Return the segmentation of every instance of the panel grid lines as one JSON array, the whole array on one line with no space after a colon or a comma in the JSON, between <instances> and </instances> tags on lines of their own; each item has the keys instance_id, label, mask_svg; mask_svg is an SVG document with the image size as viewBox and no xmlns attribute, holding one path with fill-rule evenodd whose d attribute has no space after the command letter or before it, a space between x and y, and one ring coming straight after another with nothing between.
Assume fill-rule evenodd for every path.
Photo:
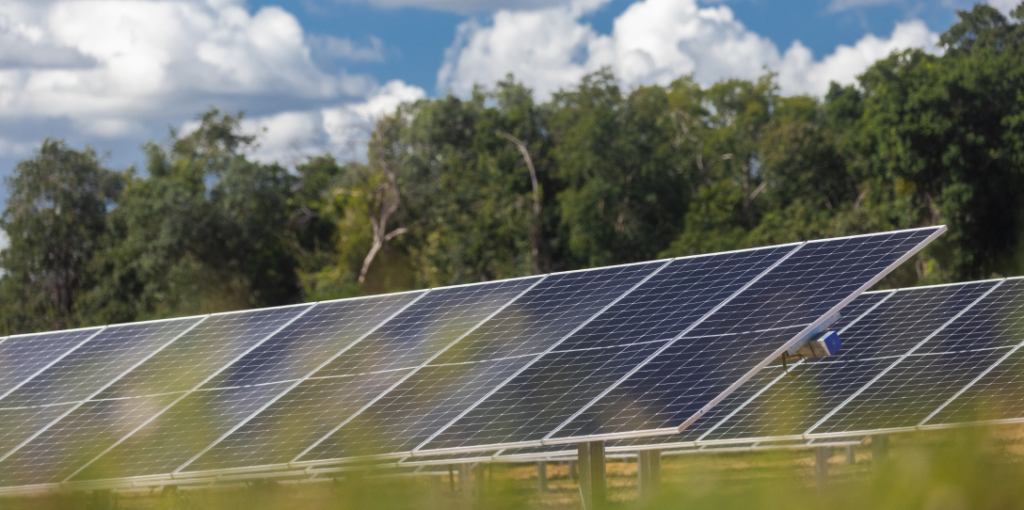
<instances>
[{"instance_id":1,"label":"panel grid lines","mask_svg":"<svg viewBox=\"0 0 1024 510\"><path fill-rule=\"evenodd\" d=\"M0 397L1 401L19 389L59 362L67 356L78 349L104 331L107 327L100 327L92 334L71 348L55 358L49 363L44 366L27 378L18 383L5 392Z\"/></svg>"},{"instance_id":2,"label":"panel grid lines","mask_svg":"<svg viewBox=\"0 0 1024 510\"><path fill-rule=\"evenodd\" d=\"M1022 347L1024 347L1024 339L1022 341L1013 346L1010 350L975 377L921 421L917 426L920 427L925 426L928 422L975 385L1003 363ZM1021 277L1013 279L1021 282Z\"/></svg>"},{"instance_id":3,"label":"panel grid lines","mask_svg":"<svg viewBox=\"0 0 1024 510\"><path fill-rule=\"evenodd\" d=\"M466 416L482 403L499 391L518 376L528 370L539 359L552 352L567 339L587 326L591 321L610 309L635 290L653 278L665 268L669 266L674 259L669 259L660 266L618 297L610 302L595 314L554 343L546 350L538 354L530 361L492 389L486 394L432 434L425 440L414 448L411 452L417 452L446 430L450 426Z\"/></svg>"},{"instance_id":4,"label":"panel grid lines","mask_svg":"<svg viewBox=\"0 0 1024 510\"><path fill-rule=\"evenodd\" d=\"M429 366L431 361L435 360L449 349L481 327L542 282L546 280L547 275L539 278L514 297L481 320L461 335L434 354L419 366L414 368L401 378L344 420L334 428L296 456L291 462L294 462L318 446L324 441L386 395L423 368Z\"/></svg>"},{"instance_id":5,"label":"panel grid lines","mask_svg":"<svg viewBox=\"0 0 1024 510\"><path fill-rule=\"evenodd\" d=\"M231 362L225 364L219 369L215 371L171 403L160 410L130 432L119 439L107 448L80 467L72 472L63 482L69 481L76 475L85 469L108 452L140 430L178 402L185 398L191 393L200 388L207 382L213 379L223 370L231 366ZM271 333L265 336L243 352L237 355L235 359L239 359L249 352L255 349L261 344L269 339L306 313L314 308L315 304L305 306L303 310L292 317Z\"/></svg>"},{"instance_id":6,"label":"panel grid lines","mask_svg":"<svg viewBox=\"0 0 1024 510\"><path fill-rule=\"evenodd\" d=\"M347 345L337 353L321 363L303 377L294 381L287 388L237 424L172 472L179 473L196 460L234 432L238 430L255 417L268 408L303 382L310 379L313 375L368 337L389 321L399 315L431 292L428 290L423 292L358 338Z\"/></svg>"},{"instance_id":7,"label":"panel grid lines","mask_svg":"<svg viewBox=\"0 0 1024 510\"><path fill-rule=\"evenodd\" d=\"M170 345L179 338L186 334L208 318L209 315L203 317L184 331L167 342L162 345L152 353L116 376L110 381L91 395L90 399L99 395L122 378ZM77 409L86 403L89 399L86 400L76 405L37 431L17 446L10 450L0 455L0 462L3 462L17 451L44 433L57 423L72 413Z\"/></svg>"},{"instance_id":8,"label":"panel grid lines","mask_svg":"<svg viewBox=\"0 0 1024 510\"><path fill-rule=\"evenodd\" d=\"M173 326L122 331L123 325L87 328L74 339L60 331L16 377L0 373L0 418L32 434L27 440L0 430L0 494L20 487L89 487L99 484L246 477L249 473L306 472L314 477L350 468L344 464L365 457L396 466L442 462L441 454L495 460L501 456L549 455L566 442L636 437L686 428L696 404L709 409L772 360L764 358L827 318L826 312L841 307L946 229L940 226L727 252L403 293L398 299L376 296L176 319ZM894 358L905 361L963 357L1014 360L1024 341L1008 347L965 346L962 341ZM746 407L784 378L773 366L755 379L753 398L746 388L697 440L714 439L713 430L747 412ZM860 302L854 324L891 298L893 292ZM859 361L889 364L893 358L876 353ZM4 351L17 337L0 337L0 369ZM816 362L818 371L843 362Z\"/></svg>"},{"instance_id":9,"label":"panel grid lines","mask_svg":"<svg viewBox=\"0 0 1024 510\"><path fill-rule=\"evenodd\" d=\"M588 410L596 403L616 389L625 381L638 372L660 354L664 352L676 342L698 327L707 319L722 309L730 302L763 278L767 274L779 266L802 248L807 243L800 243L766 269L735 291L724 300L720 302L681 332L614 383L589 402L545 436L544 440L549 440L568 424Z\"/></svg>"},{"instance_id":10,"label":"panel grid lines","mask_svg":"<svg viewBox=\"0 0 1024 510\"><path fill-rule=\"evenodd\" d=\"M803 435L809 435L817 428L841 410L875 382L880 379L903 359L907 356L915 351L936 335L946 327L969 310L1007 280L1004 279L999 281L969 305L913 347L903 356L884 369L870 381L860 388L852 395L827 414L827 415L810 427Z\"/></svg>"}]
</instances>

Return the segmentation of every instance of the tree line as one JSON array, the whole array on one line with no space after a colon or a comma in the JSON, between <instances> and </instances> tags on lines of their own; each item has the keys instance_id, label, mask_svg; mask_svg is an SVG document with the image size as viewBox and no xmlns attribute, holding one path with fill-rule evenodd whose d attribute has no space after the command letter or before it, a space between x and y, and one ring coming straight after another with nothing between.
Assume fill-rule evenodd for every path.
<instances>
[{"instance_id":1,"label":"tree line","mask_svg":"<svg viewBox=\"0 0 1024 510\"><path fill-rule=\"evenodd\" d=\"M246 157L258 139L240 130L242 115L206 110L196 131L146 145L143 169L110 170L92 149L77 150L47 138L33 157L20 162L6 182L10 196L0 221L11 242L0 254L0 333L7 334L249 308L471 282L901 228L946 224L950 231L883 282L888 286L931 284L1022 273L1024 261L1024 3L1007 18L986 4L959 13L959 21L941 36L941 56L908 49L876 62L851 86L832 85L826 97L782 96L771 73L755 81L728 79L704 88L686 75L668 85L623 90L610 70L599 71L542 103L511 76L466 98L449 96L406 104L373 124L363 161L340 162L327 153L289 169Z\"/></svg>"}]
</instances>

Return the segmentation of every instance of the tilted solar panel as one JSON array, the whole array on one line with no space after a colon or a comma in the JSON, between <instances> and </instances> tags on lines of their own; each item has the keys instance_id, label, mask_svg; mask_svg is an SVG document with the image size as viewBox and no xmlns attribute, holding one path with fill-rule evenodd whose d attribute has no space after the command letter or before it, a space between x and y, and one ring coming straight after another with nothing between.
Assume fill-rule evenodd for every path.
<instances>
[{"instance_id":1,"label":"tilted solar panel","mask_svg":"<svg viewBox=\"0 0 1024 510\"><path fill-rule=\"evenodd\" d=\"M657 336L643 346L650 350L636 356L636 348L625 351L622 357L612 356L589 365L586 390L557 401L558 406L517 421L516 409L523 401L514 395L521 385L543 386L564 376L558 366L532 383L533 372L506 383L508 390L486 399L458 421L448 426L417 451L483 449L496 446L528 446L532 443L576 442L589 439L611 439L618 436L666 434L684 428L749 378L786 348L869 286L934 233L920 230L885 236L862 236L806 243L795 246L734 290L715 295L705 314L665 336ZM711 255L721 264L730 254Z\"/></svg>"},{"instance_id":2,"label":"tilted solar panel","mask_svg":"<svg viewBox=\"0 0 1024 510\"><path fill-rule=\"evenodd\" d=\"M29 440L4 453L0 462L0 485L27 485L58 482L65 479L91 460L158 415L162 411L214 376L230 362L256 346L270 334L311 306L310 305L208 316L162 346L142 362L115 376L87 400L75 404L73 408L58 419L33 432Z\"/></svg>"},{"instance_id":3,"label":"tilted solar panel","mask_svg":"<svg viewBox=\"0 0 1024 510\"><path fill-rule=\"evenodd\" d=\"M114 479L159 480L310 468L365 456L450 455L465 451L495 451L494 445L522 447L637 434L661 434L686 425L752 376L778 352L945 230L935 227L668 260L359 299L181 319L175 333L151 331L154 323L131 325L141 330L97 345L134 346L111 357L109 366L79 362L100 375L74 392L80 376L55 361L43 364L22 378L28 407L52 405L56 410L26 426L0 454L0 486L71 484ZM81 339L54 356L77 364L67 350L91 344Z\"/></svg>"},{"instance_id":4,"label":"tilted solar panel","mask_svg":"<svg viewBox=\"0 0 1024 510\"><path fill-rule=\"evenodd\" d=\"M1005 421L1024 422L1024 366L1018 353L1024 344L1024 278L1007 279L869 293L861 296L844 311L843 319L833 327L840 328L845 348L835 357L801 361L791 368L798 377L787 377L778 363L765 368L749 385L723 402L722 412L676 436L619 441L609 444L608 452L678 445L706 445L795 440L832 441L881 433Z\"/></svg>"}]
</instances>

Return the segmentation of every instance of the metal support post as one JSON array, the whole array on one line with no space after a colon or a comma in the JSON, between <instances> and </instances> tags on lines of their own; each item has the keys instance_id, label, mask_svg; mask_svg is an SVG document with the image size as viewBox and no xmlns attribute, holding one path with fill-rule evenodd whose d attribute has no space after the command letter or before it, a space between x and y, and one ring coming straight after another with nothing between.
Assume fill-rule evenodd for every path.
<instances>
[{"instance_id":1,"label":"metal support post","mask_svg":"<svg viewBox=\"0 0 1024 510\"><path fill-rule=\"evenodd\" d=\"M815 447L815 471L818 490L824 490L827 485L828 479L828 461L831 456L831 447Z\"/></svg>"},{"instance_id":2,"label":"metal support post","mask_svg":"<svg viewBox=\"0 0 1024 510\"><path fill-rule=\"evenodd\" d=\"M661 455L660 450L643 450L638 453L638 489L640 500L650 500L656 493L660 484L660 465Z\"/></svg>"},{"instance_id":3,"label":"metal support post","mask_svg":"<svg viewBox=\"0 0 1024 510\"><path fill-rule=\"evenodd\" d=\"M880 434L880 435L871 435L872 451L872 463L876 465L880 465L888 461L889 447L888 435Z\"/></svg>"},{"instance_id":4,"label":"metal support post","mask_svg":"<svg viewBox=\"0 0 1024 510\"><path fill-rule=\"evenodd\" d=\"M578 476L577 461L573 460L568 461L569 478L573 481L578 481Z\"/></svg>"},{"instance_id":5,"label":"metal support post","mask_svg":"<svg viewBox=\"0 0 1024 510\"><path fill-rule=\"evenodd\" d=\"M92 490L93 504L92 508L95 510L114 510L112 491L108 489Z\"/></svg>"},{"instance_id":6,"label":"metal support post","mask_svg":"<svg viewBox=\"0 0 1024 510\"><path fill-rule=\"evenodd\" d=\"M580 476L580 488L583 505L585 510L600 510L606 507L605 458L605 446L603 440L585 443L578 443L578 457Z\"/></svg>"},{"instance_id":7,"label":"metal support post","mask_svg":"<svg viewBox=\"0 0 1024 510\"><path fill-rule=\"evenodd\" d=\"M537 464L537 473L538 491L542 493L547 492L547 480L546 467L547 463L544 461L538 461Z\"/></svg>"},{"instance_id":8,"label":"metal support post","mask_svg":"<svg viewBox=\"0 0 1024 510\"><path fill-rule=\"evenodd\" d=\"M455 480L454 469L453 465L449 464L448 467L449 478L450 484L450 488L451 492L455 493Z\"/></svg>"},{"instance_id":9,"label":"metal support post","mask_svg":"<svg viewBox=\"0 0 1024 510\"><path fill-rule=\"evenodd\" d=\"M854 445L846 445L846 457L848 465L852 465L856 464L856 453Z\"/></svg>"},{"instance_id":10,"label":"metal support post","mask_svg":"<svg viewBox=\"0 0 1024 510\"><path fill-rule=\"evenodd\" d=\"M472 504L472 465L467 463L458 464L458 476L460 493L460 497L463 508L470 508Z\"/></svg>"}]
</instances>

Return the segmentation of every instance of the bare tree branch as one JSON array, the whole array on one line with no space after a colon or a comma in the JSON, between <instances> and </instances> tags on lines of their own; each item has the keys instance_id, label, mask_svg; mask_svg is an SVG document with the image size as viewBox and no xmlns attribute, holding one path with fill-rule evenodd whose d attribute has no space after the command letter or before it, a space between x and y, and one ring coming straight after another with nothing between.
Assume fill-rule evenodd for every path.
<instances>
[{"instance_id":1,"label":"bare tree branch","mask_svg":"<svg viewBox=\"0 0 1024 510\"><path fill-rule=\"evenodd\" d=\"M536 170L529 152L528 144L510 134L500 130L495 130L496 134L508 140L514 144L522 155L525 162L529 170L532 186L534 206L533 204L534 221L530 224L530 231L531 249L533 264L533 273L536 274L540 273L539 261L540 241L539 226L541 214L541 200L538 180Z\"/></svg>"},{"instance_id":2,"label":"bare tree branch","mask_svg":"<svg viewBox=\"0 0 1024 510\"><path fill-rule=\"evenodd\" d=\"M705 165L703 153L705 142L691 132L690 123L695 125L689 113L677 108L676 113L680 117L679 126L682 132L682 137L692 142L696 145L696 162L698 170L700 171L706 185L710 186L712 182L710 171L716 163L732 159L733 155L729 153L724 154L712 159L710 164ZM678 137L674 144L677 148L681 145L681 141Z\"/></svg>"},{"instance_id":3,"label":"bare tree branch","mask_svg":"<svg viewBox=\"0 0 1024 510\"><path fill-rule=\"evenodd\" d=\"M365 282L370 266L377 255L387 242L401 234L407 233L408 229L401 227L388 232L388 223L401 207L401 197L397 179L397 174L388 162L384 154L384 144L382 128L380 127L372 133L370 142L374 148L377 162L384 174L385 179L377 183L374 189L374 195L368 210L372 231L372 242L371 247L364 260L358 280L359 284Z\"/></svg>"}]
</instances>

